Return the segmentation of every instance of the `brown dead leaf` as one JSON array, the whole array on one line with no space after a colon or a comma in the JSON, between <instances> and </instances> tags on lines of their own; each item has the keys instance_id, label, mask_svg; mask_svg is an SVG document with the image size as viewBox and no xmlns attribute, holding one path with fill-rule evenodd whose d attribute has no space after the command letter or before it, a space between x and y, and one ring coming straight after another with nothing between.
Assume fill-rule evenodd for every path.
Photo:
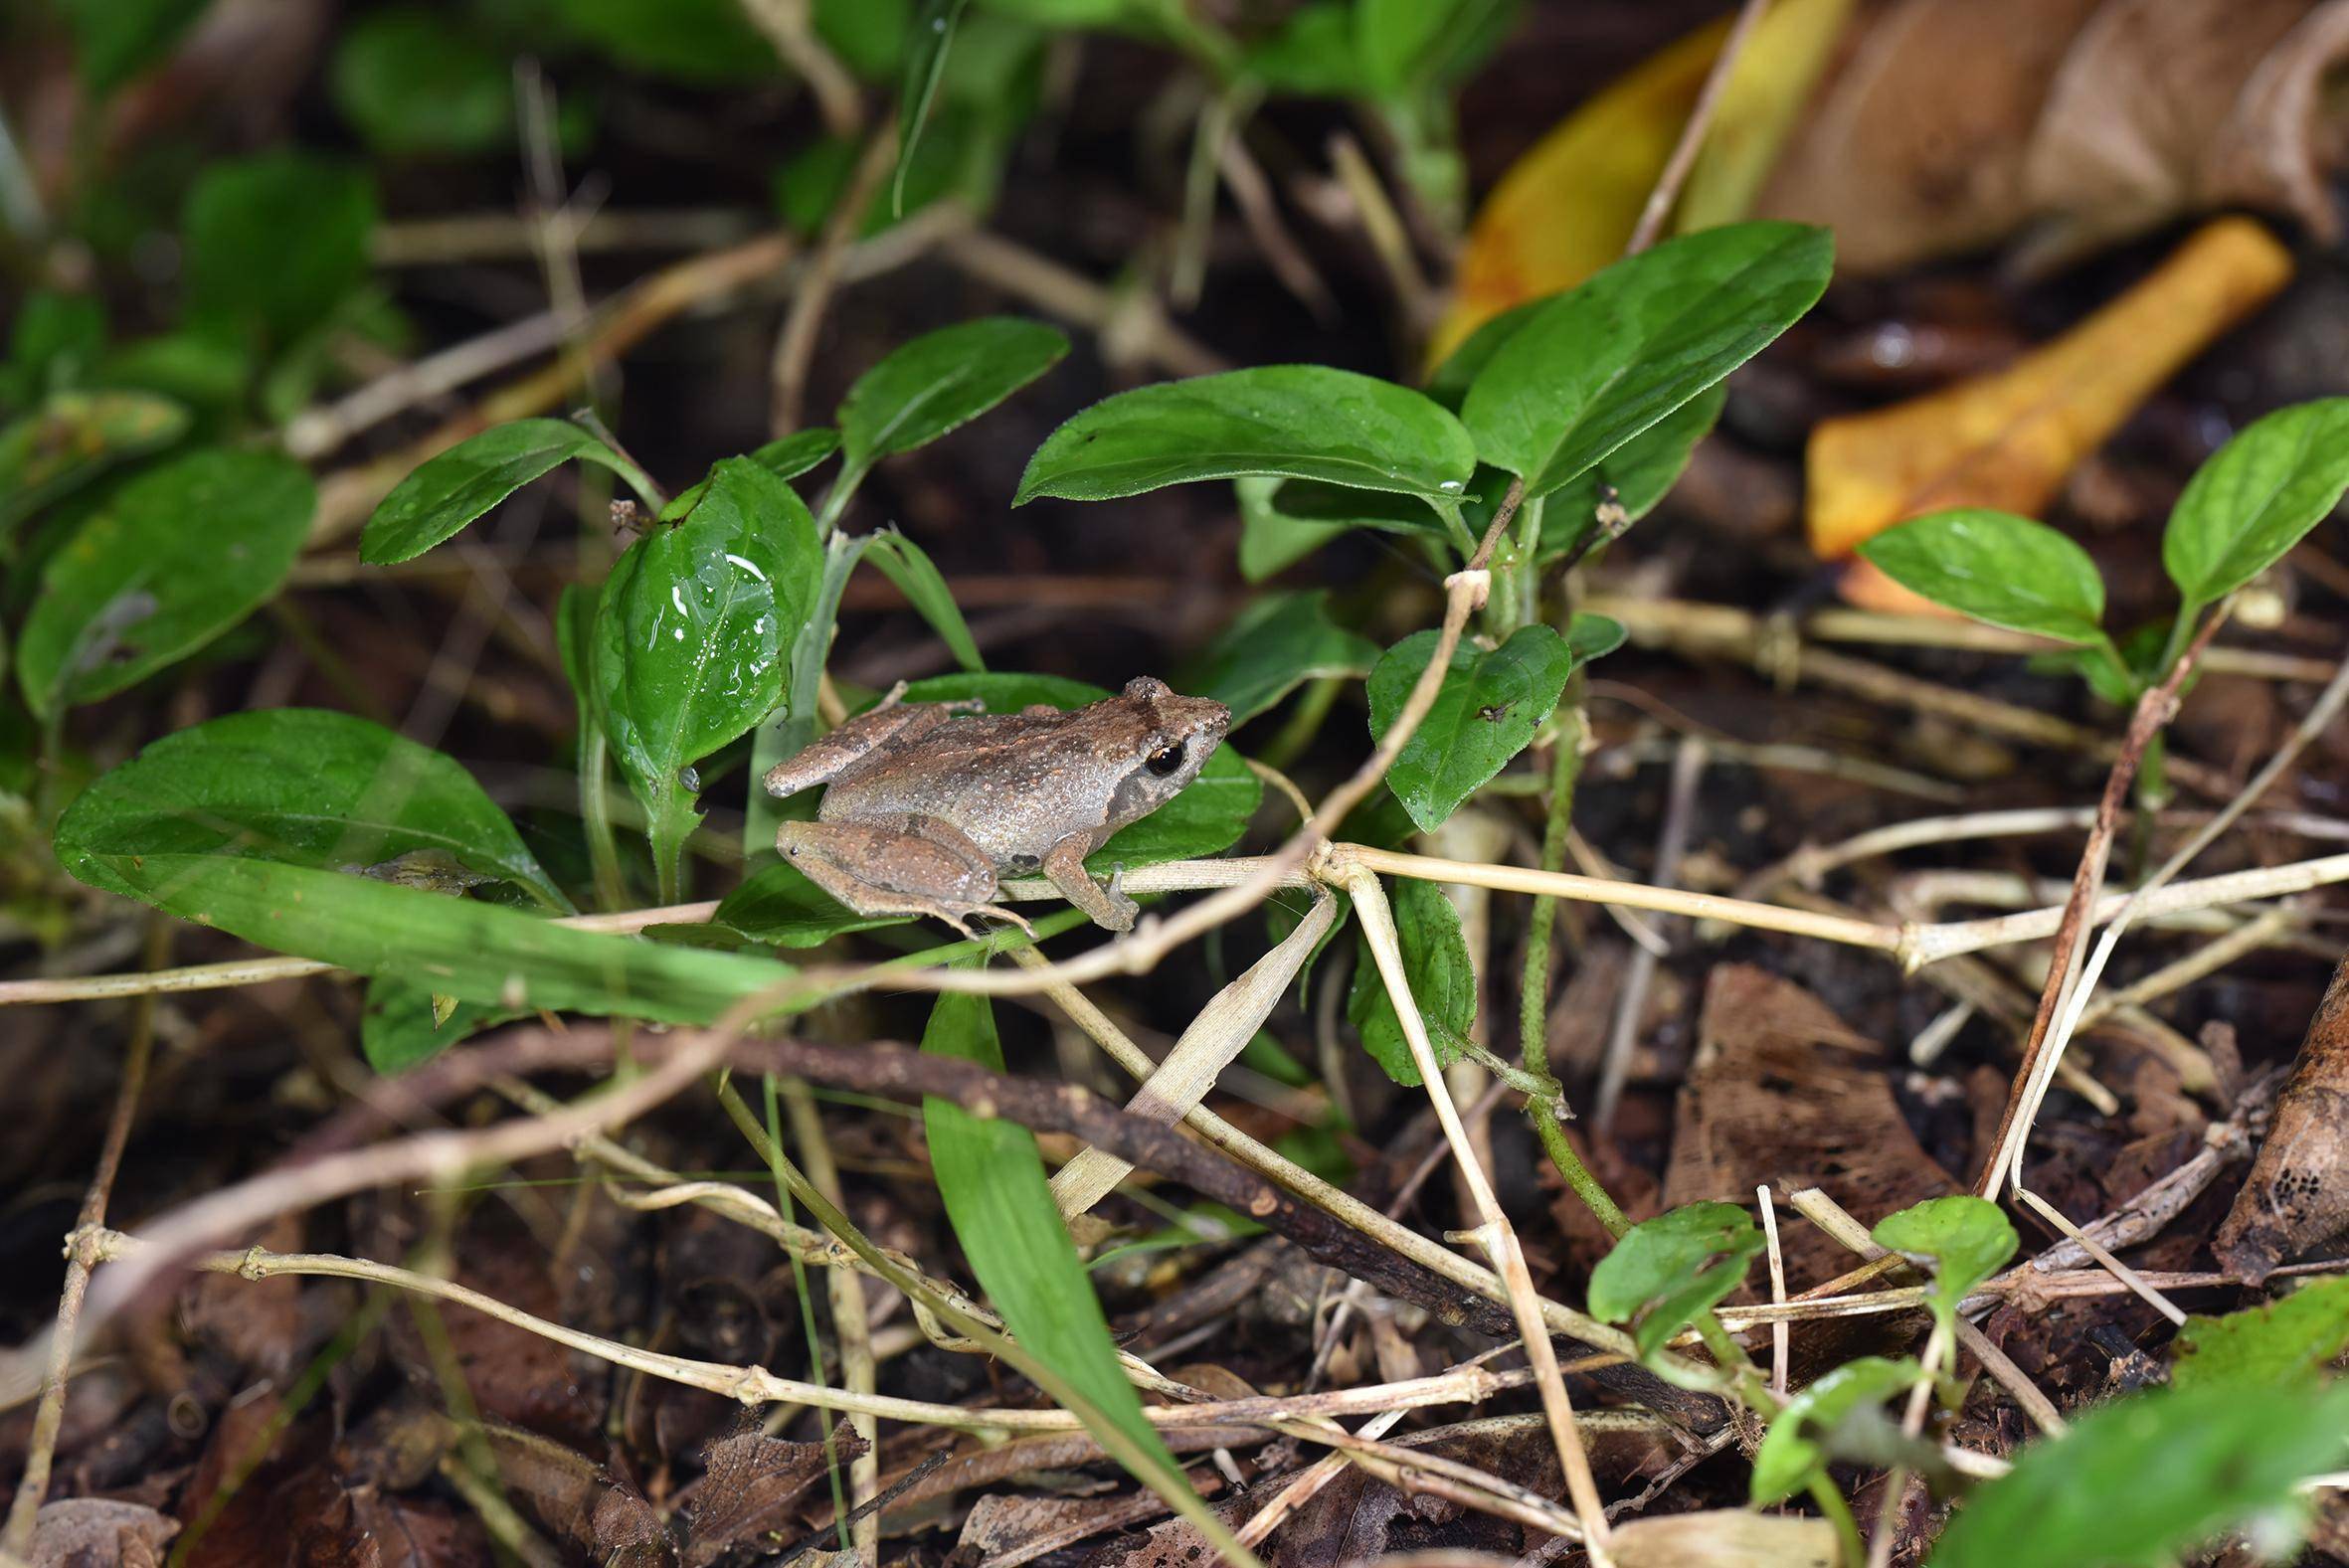
<instances>
[{"instance_id":1,"label":"brown dead leaf","mask_svg":"<svg viewBox=\"0 0 2349 1568\"><path fill-rule=\"evenodd\" d=\"M1991 507L2032 517L2043 512L2073 468L2196 353L2277 291L2291 275L2290 256L2261 227L2248 219L2224 219L2203 227L2139 283L2054 341L2002 371L1882 410L1823 422L1814 429L1806 455L1809 536L1816 555L1837 560L1883 529L1907 518L1953 506Z\"/></svg>"},{"instance_id":2,"label":"brown dead leaf","mask_svg":"<svg viewBox=\"0 0 2349 1568\"><path fill-rule=\"evenodd\" d=\"M1747 1204L1761 1183L1788 1190L1817 1185L1866 1223L1922 1200L1962 1190L1931 1159L1906 1127L1879 1064L1881 1046L1858 1036L1802 987L1748 964L1720 964L1708 976L1697 1059L1681 1096L1663 1202L1668 1209L1708 1198ZM1796 1290L1831 1278L1851 1263L1850 1253L1812 1227L1781 1227L1789 1286Z\"/></svg>"},{"instance_id":3,"label":"brown dead leaf","mask_svg":"<svg viewBox=\"0 0 2349 1568\"><path fill-rule=\"evenodd\" d=\"M1166 1502L1146 1490L1125 1495L1095 1498L1069 1498L993 1494L981 1497L968 1514L957 1543L955 1560L982 1568L1014 1568L1102 1532L1125 1528L1168 1512ZM1202 1495L1211 1495L1222 1485L1219 1476L1198 1476Z\"/></svg>"},{"instance_id":4,"label":"brown dead leaf","mask_svg":"<svg viewBox=\"0 0 2349 1568\"><path fill-rule=\"evenodd\" d=\"M509 1496L549 1532L570 1541L606 1568L660 1568L678 1559L658 1515L632 1484L588 1457L552 1439L502 1424L483 1423L481 1428Z\"/></svg>"},{"instance_id":5,"label":"brown dead leaf","mask_svg":"<svg viewBox=\"0 0 2349 1568\"><path fill-rule=\"evenodd\" d=\"M2265 1140L2214 1243L2214 1253L2226 1268L2252 1284L2260 1284L2277 1265L2321 1245L2349 1229L2349 958L2344 958L2311 1020L2291 1075L2280 1092Z\"/></svg>"},{"instance_id":6,"label":"brown dead leaf","mask_svg":"<svg viewBox=\"0 0 2349 1568\"><path fill-rule=\"evenodd\" d=\"M706 1472L681 1505L689 1533L684 1558L688 1568L707 1568L735 1550L778 1544L772 1537L799 1533L789 1506L828 1472L835 1456L843 1468L865 1450L863 1440L849 1425L835 1426L831 1445L774 1440L754 1428L710 1444L706 1452Z\"/></svg>"},{"instance_id":7,"label":"brown dead leaf","mask_svg":"<svg viewBox=\"0 0 2349 1568\"><path fill-rule=\"evenodd\" d=\"M2328 241L2338 229L2324 180L2343 155L2340 105L2325 98L2322 84L2349 49L2349 2L2302 0L1899 0L1879 10L1850 49L1783 159L1759 206L1762 214L1835 227L1840 271L1877 274L2004 240L2036 223L2031 258L2050 262L2191 214L2239 205L2294 218Z\"/></svg>"},{"instance_id":8,"label":"brown dead leaf","mask_svg":"<svg viewBox=\"0 0 2349 1568\"><path fill-rule=\"evenodd\" d=\"M1616 1527L1611 1548L1619 1568L1836 1568L1840 1549L1834 1526L1826 1519L1791 1515L1763 1515L1740 1509L1723 1509L1630 1520Z\"/></svg>"},{"instance_id":9,"label":"brown dead leaf","mask_svg":"<svg viewBox=\"0 0 2349 1568\"><path fill-rule=\"evenodd\" d=\"M152 1507L90 1496L48 1501L38 1511L29 1556L31 1568L160 1568L165 1546L180 1529L180 1524Z\"/></svg>"}]
</instances>

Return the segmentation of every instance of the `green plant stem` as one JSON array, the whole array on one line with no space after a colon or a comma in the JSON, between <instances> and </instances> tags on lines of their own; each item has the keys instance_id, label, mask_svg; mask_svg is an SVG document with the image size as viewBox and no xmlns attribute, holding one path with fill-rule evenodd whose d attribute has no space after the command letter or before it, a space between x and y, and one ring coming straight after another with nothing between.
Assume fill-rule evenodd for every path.
<instances>
[{"instance_id":1,"label":"green plant stem","mask_svg":"<svg viewBox=\"0 0 2349 1568\"><path fill-rule=\"evenodd\" d=\"M583 822L599 909L614 911L628 907L625 883L622 875L613 818L609 772L609 744L601 726L582 704L577 762Z\"/></svg>"},{"instance_id":2,"label":"green plant stem","mask_svg":"<svg viewBox=\"0 0 2349 1568\"><path fill-rule=\"evenodd\" d=\"M1460 501L1448 499L1429 498L1429 504L1445 525L1446 531L1462 562L1466 562L1473 557L1480 544L1479 536L1468 526Z\"/></svg>"},{"instance_id":3,"label":"green plant stem","mask_svg":"<svg viewBox=\"0 0 2349 1568\"><path fill-rule=\"evenodd\" d=\"M803 1329L810 1353L810 1381L819 1388L827 1387L822 1341L806 1264L798 1249L787 1251L800 1304ZM840 1551L853 1554L854 1548L848 1521L849 1505L836 1450L832 1446L834 1424L831 1410L818 1406L818 1419L825 1450ZM770 1149L779 1157L783 1146L778 1079L771 1073L762 1075L762 1107ZM796 1221L793 1199L779 1164L769 1161L777 1193L777 1208L787 1225Z\"/></svg>"},{"instance_id":4,"label":"green plant stem","mask_svg":"<svg viewBox=\"0 0 2349 1568\"><path fill-rule=\"evenodd\" d=\"M1867 1549L1847 1501L1835 1487L1828 1477L1822 1475L1812 1478L1808 1487L1809 1495L1835 1527L1841 1546L1841 1558L1851 1568L1856 1568L1867 1561Z\"/></svg>"},{"instance_id":5,"label":"green plant stem","mask_svg":"<svg viewBox=\"0 0 2349 1568\"><path fill-rule=\"evenodd\" d=\"M1545 1090L1528 1098L1527 1114L1538 1140L1564 1180L1613 1238L1619 1238L1631 1228L1627 1217L1574 1150L1556 1112L1565 1098L1547 1057L1546 1026L1551 942L1557 902L1554 898L1536 896L1531 909L1521 995L1521 1049L1525 1072ZM1578 672L1570 679L1553 744L1548 810L1541 851L1541 866L1548 872L1561 872L1581 758L1580 743L1585 729L1580 702L1582 675Z\"/></svg>"},{"instance_id":6,"label":"green plant stem","mask_svg":"<svg viewBox=\"0 0 2349 1568\"><path fill-rule=\"evenodd\" d=\"M862 465L844 465L819 504L814 520L817 536L822 541L829 540L846 508L869 469Z\"/></svg>"},{"instance_id":7,"label":"green plant stem","mask_svg":"<svg viewBox=\"0 0 2349 1568\"><path fill-rule=\"evenodd\" d=\"M1285 772L1319 734L1335 701L1347 683L1345 677L1320 677L1308 683L1279 732L1255 754L1266 767Z\"/></svg>"}]
</instances>

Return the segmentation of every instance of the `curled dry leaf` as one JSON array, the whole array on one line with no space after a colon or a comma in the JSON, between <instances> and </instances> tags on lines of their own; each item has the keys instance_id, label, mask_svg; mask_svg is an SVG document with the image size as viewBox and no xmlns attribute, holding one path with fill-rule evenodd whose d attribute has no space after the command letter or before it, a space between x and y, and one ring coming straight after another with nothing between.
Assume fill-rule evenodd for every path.
<instances>
[{"instance_id":1,"label":"curled dry leaf","mask_svg":"<svg viewBox=\"0 0 2349 1568\"><path fill-rule=\"evenodd\" d=\"M180 1528L179 1522L144 1504L93 1497L76 1497L51 1500L40 1507L28 1556L33 1568L154 1568L162 1563L165 1547Z\"/></svg>"},{"instance_id":2,"label":"curled dry leaf","mask_svg":"<svg viewBox=\"0 0 2349 1568\"><path fill-rule=\"evenodd\" d=\"M2213 1246L2220 1263L2248 1282L2259 1284L2281 1263L2320 1246L2349 1229L2349 958L2343 959L2312 1019L2291 1074L2280 1093L2266 1138Z\"/></svg>"},{"instance_id":3,"label":"curled dry leaf","mask_svg":"<svg viewBox=\"0 0 2349 1568\"><path fill-rule=\"evenodd\" d=\"M2007 369L1881 410L1823 422L1814 429L1806 454L1809 541L1821 559L1838 559L1896 522L1947 507L1986 507L2030 517L2043 514L2073 468L2200 350L2281 288L2292 272L2289 255L2262 227L2249 219L2216 220L2186 240L2159 267L2106 306Z\"/></svg>"},{"instance_id":4,"label":"curled dry leaf","mask_svg":"<svg viewBox=\"0 0 2349 1568\"><path fill-rule=\"evenodd\" d=\"M1835 1568L1840 1556L1835 1527L1827 1519L1791 1515L1771 1516L1740 1509L1724 1509L1629 1520L1617 1527L1611 1546L1619 1568L1683 1568L1694 1563L1712 1568Z\"/></svg>"},{"instance_id":5,"label":"curled dry leaf","mask_svg":"<svg viewBox=\"0 0 2349 1568\"><path fill-rule=\"evenodd\" d=\"M2349 4L2292 0L1902 0L1879 10L1848 52L1762 197L1761 214L1833 225L1843 271L1874 274L2004 240L2036 222L2035 257L2045 262L2196 213L2239 205L2289 216L2330 240L2338 221L2323 182L2342 154L2339 105L2325 101L2322 84L2349 50Z\"/></svg>"},{"instance_id":6,"label":"curled dry leaf","mask_svg":"<svg viewBox=\"0 0 2349 1568\"><path fill-rule=\"evenodd\" d=\"M776 1440L753 1428L709 1445L705 1473L682 1507L688 1523L688 1543L683 1556L688 1568L707 1568L737 1549L748 1550L765 1536L798 1534L789 1506L827 1473L834 1458L843 1469L865 1451L864 1440L844 1422L835 1427L830 1445Z\"/></svg>"}]
</instances>

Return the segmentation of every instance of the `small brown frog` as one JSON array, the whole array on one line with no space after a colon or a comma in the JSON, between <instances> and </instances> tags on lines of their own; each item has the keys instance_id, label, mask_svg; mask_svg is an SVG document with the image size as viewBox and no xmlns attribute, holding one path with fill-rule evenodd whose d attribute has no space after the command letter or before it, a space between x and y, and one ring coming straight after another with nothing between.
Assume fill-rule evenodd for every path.
<instances>
[{"instance_id":1,"label":"small brown frog","mask_svg":"<svg viewBox=\"0 0 2349 1568\"><path fill-rule=\"evenodd\" d=\"M1016 714L985 715L982 702L904 703L902 682L880 705L850 720L768 773L764 787L779 798L826 784L816 821L783 823L777 845L815 884L858 914L934 914L968 933L964 917L983 914L1026 927L1019 915L994 904L999 873L1042 873L1062 895L1106 929L1131 930L1138 906L1121 892L1116 874L1104 888L1082 863L1119 829L1156 810L1191 783L1227 733L1230 715L1222 703L1177 695L1160 680L1144 677L1129 682L1121 694L1070 712L1035 704Z\"/></svg>"}]
</instances>

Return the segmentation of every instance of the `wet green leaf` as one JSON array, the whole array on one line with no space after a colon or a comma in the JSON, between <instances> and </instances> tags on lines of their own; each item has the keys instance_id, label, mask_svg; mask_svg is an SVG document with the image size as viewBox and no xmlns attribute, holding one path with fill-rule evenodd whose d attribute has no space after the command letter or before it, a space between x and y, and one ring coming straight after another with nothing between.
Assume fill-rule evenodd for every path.
<instances>
[{"instance_id":1,"label":"wet green leaf","mask_svg":"<svg viewBox=\"0 0 2349 1568\"><path fill-rule=\"evenodd\" d=\"M808 613L822 565L812 518L791 486L748 458L729 458L713 467L708 492L681 522L657 525L617 562L600 598L595 634L594 678L611 750L646 811L657 864L672 873L683 838L699 819L694 764L749 730L784 700L787 685L786 656Z\"/></svg>"},{"instance_id":2,"label":"wet green leaf","mask_svg":"<svg viewBox=\"0 0 2349 1568\"><path fill-rule=\"evenodd\" d=\"M1201 654L1182 682L1185 692L1222 701L1231 710L1233 728L1274 707L1297 686L1311 679L1365 676L1380 655L1376 644L1337 624L1330 616L1327 590L1269 595L1257 600Z\"/></svg>"},{"instance_id":3,"label":"wet green leaf","mask_svg":"<svg viewBox=\"0 0 2349 1568\"><path fill-rule=\"evenodd\" d=\"M82 881L136 898L135 887L111 879L109 864L125 857L238 856L401 880L405 872L443 859L480 877L513 883L551 908L568 911L569 903L524 845L511 822L455 761L356 716L314 709L273 709L225 716L156 740L132 760L101 776L76 798L59 823L56 844L61 863Z\"/></svg>"},{"instance_id":4,"label":"wet green leaf","mask_svg":"<svg viewBox=\"0 0 2349 1568\"><path fill-rule=\"evenodd\" d=\"M234 625L272 596L306 539L315 496L307 473L287 458L257 451L205 450L175 458L130 478L75 530L45 566L40 597L20 635L18 675L29 702L42 715L121 691L192 652Z\"/></svg>"},{"instance_id":5,"label":"wet green leaf","mask_svg":"<svg viewBox=\"0 0 2349 1568\"><path fill-rule=\"evenodd\" d=\"M1954 509L1915 518L1880 533L1859 546L1863 557L1911 592L1979 620L2079 645L2103 642L2104 587L2088 555L2069 538L2045 524L2003 512L1981 509Z\"/></svg>"},{"instance_id":6,"label":"wet green leaf","mask_svg":"<svg viewBox=\"0 0 2349 1568\"><path fill-rule=\"evenodd\" d=\"M1500 648L1488 651L1464 641L1454 651L1451 666L1428 714L1397 757L1386 781L1422 831L1435 828L1531 742L1541 721L1552 711L1579 657L1569 641L1547 625L1521 626ZM1382 653L1368 680L1371 737L1383 739L1440 640L1432 628L1404 639Z\"/></svg>"},{"instance_id":7,"label":"wet green leaf","mask_svg":"<svg viewBox=\"0 0 2349 1568\"><path fill-rule=\"evenodd\" d=\"M1650 1355L1739 1285L1752 1258L1765 1249L1766 1239L1741 1206L1710 1200L1678 1208L1631 1228L1592 1271L1588 1291L1589 1311L1606 1322L1633 1322L1635 1342L1642 1356Z\"/></svg>"},{"instance_id":8,"label":"wet green leaf","mask_svg":"<svg viewBox=\"0 0 2349 1568\"><path fill-rule=\"evenodd\" d=\"M2278 560L2336 507L2349 483L2349 398L2334 398L2287 407L2256 422L2237 435L2197 471L2178 500L2164 533L2164 566L2186 599L2195 606L2212 603L2244 585Z\"/></svg>"},{"instance_id":9,"label":"wet green leaf","mask_svg":"<svg viewBox=\"0 0 2349 1568\"><path fill-rule=\"evenodd\" d=\"M1396 879L1389 893L1405 974L1440 1066L1459 1060L1477 1015L1476 975L1457 910L1436 884L1408 878ZM1423 1081L1389 994L1364 938L1357 937L1356 960L1348 1001L1348 1015L1368 1053L1394 1083L1407 1088L1419 1088Z\"/></svg>"},{"instance_id":10,"label":"wet green leaf","mask_svg":"<svg viewBox=\"0 0 2349 1568\"><path fill-rule=\"evenodd\" d=\"M1476 455L1467 432L1443 409L1418 393L1355 373L1316 366L1282 364L1165 383L1125 392L1083 411L1056 430L1030 459L1013 504L1045 495L1093 501L1132 495L1179 482L1257 474L1281 475L1451 501L1465 493Z\"/></svg>"},{"instance_id":11,"label":"wet green leaf","mask_svg":"<svg viewBox=\"0 0 2349 1568\"><path fill-rule=\"evenodd\" d=\"M452 536L525 485L572 459L592 461L621 473L627 464L599 438L576 425L553 419L528 419L495 426L423 462L395 487L372 513L362 533L361 559L368 564L387 565L410 560Z\"/></svg>"},{"instance_id":12,"label":"wet green leaf","mask_svg":"<svg viewBox=\"0 0 2349 1568\"><path fill-rule=\"evenodd\" d=\"M1584 283L1539 305L1492 352L1466 393L1460 414L1481 458L1526 477L1529 497L1549 494L1728 375L1802 316L1823 292L1832 266L1832 240L1827 230L1782 223L1748 223L1687 235L1615 263Z\"/></svg>"}]
</instances>

